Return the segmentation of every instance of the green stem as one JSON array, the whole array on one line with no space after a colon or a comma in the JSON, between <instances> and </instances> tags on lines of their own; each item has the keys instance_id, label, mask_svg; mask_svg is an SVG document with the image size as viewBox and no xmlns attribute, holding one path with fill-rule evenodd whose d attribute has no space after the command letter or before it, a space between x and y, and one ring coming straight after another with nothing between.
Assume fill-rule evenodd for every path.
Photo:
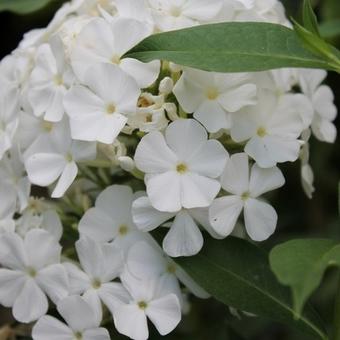
<instances>
[{"instance_id":1,"label":"green stem","mask_svg":"<svg viewBox=\"0 0 340 340\"><path fill-rule=\"evenodd\" d=\"M340 274L339 272L338 287L335 300L334 316L334 320L333 323L334 327L333 340L340 340Z\"/></svg>"}]
</instances>

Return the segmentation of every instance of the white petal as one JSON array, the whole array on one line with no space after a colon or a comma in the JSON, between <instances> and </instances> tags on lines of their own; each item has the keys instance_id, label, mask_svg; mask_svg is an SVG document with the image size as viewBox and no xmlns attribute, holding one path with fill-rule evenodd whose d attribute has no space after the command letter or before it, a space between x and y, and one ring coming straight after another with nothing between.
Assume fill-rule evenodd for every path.
<instances>
[{"instance_id":1,"label":"white petal","mask_svg":"<svg viewBox=\"0 0 340 340\"><path fill-rule=\"evenodd\" d=\"M192 154L192 153L196 152L207 139L207 133L203 126L196 121L192 119L179 119L170 124L166 130L165 134L165 138L167 143L170 148L178 157L180 161L186 161Z\"/></svg>"},{"instance_id":2,"label":"white petal","mask_svg":"<svg viewBox=\"0 0 340 340\"><path fill-rule=\"evenodd\" d=\"M43 292L38 286L36 282L32 279L27 279L22 291L14 303L12 312L15 319L23 323L29 323L38 319L42 316L47 313L48 309L48 301L45 294Z\"/></svg>"},{"instance_id":3,"label":"white petal","mask_svg":"<svg viewBox=\"0 0 340 340\"><path fill-rule=\"evenodd\" d=\"M28 158L25 165L30 181L34 184L42 186L47 186L51 184L60 176L64 169L66 162L66 160L64 156L58 154L46 153L38 153L40 154L35 154Z\"/></svg>"},{"instance_id":4,"label":"white petal","mask_svg":"<svg viewBox=\"0 0 340 340\"><path fill-rule=\"evenodd\" d=\"M207 142L203 143L199 149L197 149L195 153L189 156L187 163L190 171L196 172L201 175L213 178L216 178L221 175L226 164L228 157L228 152L224 148L221 143L215 140L208 140Z\"/></svg>"},{"instance_id":5,"label":"white petal","mask_svg":"<svg viewBox=\"0 0 340 340\"><path fill-rule=\"evenodd\" d=\"M52 210L49 210L43 213L43 228L47 231L51 233L56 239L58 241L59 241L62 235L63 231L63 229L59 216L56 211Z\"/></svg>"},{"instance_id":6,"label":"white petal","mask_svg":"<svg viewBox=\"0 0 340 340\"><path fill-rule=\"evenodd\" d=\"M249 198L245 203L244 210L245 225L248 235L255 241L263 241L270 237L275 231L278 217L276 212L272 206L267 203L254 199Z\"/></svg>"},{"instance_id":7,"label":"white petal","mask_svg":"<svg viewBox=\"0 0 340 340\"><path fill-rule=\"evenodd\" d=\"M80 268L72 263L67 262L62 264L66 270L68 274L70 295L80 295L84 293L90 286L91 284L90 279L87 274L83 272Z\"/></svg>"},{"instance_id":8,"label":"white petal","mask_svg":"<svg viewBox=\"0 0 340 340\"><path fill-rule=\"evenodd\" d=\"M59 262L60 258L61 251L61 247L52 235L46 231L41 229L33 229L25 235L24 243L29 265L34 267L37 270L49 265L54 264Z\"/></svg>"},{"instance_id":9,"label":"white petal","mask_svg":"<svg viewBox=\"0 0 340 340\"><path fill-rule=\"evenodd\" d=\"M221 186L217 180L211 179L207 177L201 176L195 173L183 174L180 178L181 182L181 198L182 206L188 209L202 207L206 207L210 205L220 190Z\"/></svg>"},{"instance_id":10,"label":"white petal","mask_svg":"<svg viewBox=\"0 0 340 340\"><path fill-rule=\"evenodd\" d=\"M118 332L129 337L133 339L140 340L144 340L148 339L149 335L146 316L144 312L136 305L123 305L117 309L114 315L114 323L116 328Z\"/></svg>"},{"instance_id":11,"label":"white petal","mask_svg":"<svg viewBox=\"0 0 340 340\"><path fill-rule=\"evenodd\" d=\"M209 211L210 218L210 222L214 230L220 235L225 237L231 234L235 226L237 220L242 210L243 206L243 201L237 196L227 196L220 198L216 199L212 204Z\"/></svg>"},{"instance_id":12,"label":"white petal","mask_svg":"<svg viewBox=\"0 0 340 340\"><path fill-rule=\"evenodd\" d=\"M321 141L327 142L330 143L334 143L336 139L337 135L337 129L335 125L331 122L325 119L319 118L321 117L316 116L313 121L312 126L313 134Z\"/></svg>"},{"instance_id":13,"label":"white petal","mask_svg":"<svg viewBox=\"0 0 340 340\"><path fill-rule=\"evenodd\" d=\"M36 279L40 287L50 298L54 303L58 303L60 299L62 299L68 296L69 290L69 282L66 270L63 265L59 264L54 264L56 265L51 265L39 271L38 275Z\"/></svg>"},{"instance_id":14,"label":"white petal","mask_svg":"<svg viewBox=\"0 0 340 340\"><path fill-rule=\"evenodd\" d=\"M147 192L152 205L159 211L168 212L178 212L181 208L181 180L179 176L175 171L169 171L162 174L153 176L147 180Z\"/></svg>"},{"instance_id":15,"label":"white petal","mask_svg":"<svg viewBox=\"0 0 340 340\"><path fill-rule=\"evenodd\" d=\"M131 297L127 290L124 287L121 283L113 282L109 282L111 283L106 283L102 285L98 292L99 295L104 304L108 307L112 314L114 314L115 310L123 304L127 303L130 301Z\"/></svg>"},{"instance_id":16,"label":"white petal","mask_svg":"<svg viewBox=\"0 0 340 340\"><path fill-rule=\"evenodd\" d=\"M76 179L78 171L78 168L75 162L71 161L73 162L68 162L65 167L51 196L53 198L58 198L62 197L74 181Z\"/></svg>"},{"instance_id":17,"label":"white petal","mask_svg":"<svg viewBox=\"0 0 340 340\"><path fill-rule=\"evenodd\" d=\"M58 311L73 331L75 332L79 331L80 332L90 328L95 328L99 326L96 322L94 312L89 304L80 297L81 296L70 296L60 301L57 307Z\"/></svg>"},{"instance_id":18,"label":"white petal","mask_svg":"<svg viewBox=\"0 0 340 340\"><path fill-rule=\"evenodd\" d=\"M159 173L170 170L175 168L177 161L177 157L174 153L168 146L165 142L163 135L159 132L152 132L147 135L143 137L141 141L138 145L136 151L135 158L136 166L142 171L149 173Z\"/></svg>"},{"instance_id":19,"label":"white petal","mask_svg":"<svg viewBox=\"0 0 340 340\"><path fill-rule=\"evenodd\" d=\"M179 302L177 296L173 294L170 294L159 299L151 301L148 305L146 312L148 317L156 327L158 331L161 335L165 335L169 333L176 328L181 319L181 311Z\"/></svg>"},{"instance_id":20,"label":"white petal","mask_svg":"<svg viewBox=\"0 0 340 340\"><path fill-rule=\"evenodd\" d=\"M0 268L0 303L6 307L12 307L16 299L19 295L22 290L26 280L24 272L11 270Z\"/></svg>"},{"instance_id":21,"label":"white petal","mask_svg":"<svg viewBox=\"0 0 340 340\"><path fill-rule=\"evenodd\" d=\"M249 190L253 198L257 197L269 191L274 190L281 187L285 184L285 179L280 169L276 167L264 169L259 167L257 164L254 164L251 171Z\"/></svg>"},{"instance_id":22,"label":"white petal","mask_svg":"<svg viewBox=\"0 0 340 340\"><path fill-rule=\"evenodd\" d=\"M25 270L28 264L26 253L24 246L24 243L22 239L18 234L14 233L7 233L0 235L0 262L3 267L7 267L13 269Z\"/></svg>"},{"instance_id":23,"label":"white petal","mask_svg":"<svg viewBox=\"0 0 340 340\"><path fill-rule=\"evenodd\" d=\"M196 255L201 249L203 245L203 238L202 234L197 225L190 215L186 211L182 211L177 214L173 223L169 231L163 241L163 249L170 257L189 256Z\"/></svg>"},{"instance_id":24,"label":"white petal","mask_svg":"<svg viewBox=\"0 0 340 340\"><path fill-rule=\"evenodd\" d=\"M137 199L133 202L132 208L132 212L133 220L136 225L140 230L145 231L150 231L156 228L174 216L174 214L172 213L163 212L159 211L152 207L151 203L148 197L144 196L146 197L141 197Z\"/></svg>"},{"instance_id":25,"label":"white petal","mask_svg":"<svg viewBox=\"0 0 340 340\"><path fill-rule=\"evenodd\" d=\"M53 317L47 315L40 318L33 328L32 332L32 336L34 340L74 340L74 335L71 329L66 326L65 324Z\"/></svg>"},{"instance_id":26,"label":"white petal","mask_svg":"<svg viewBox=\"0 0 340 340\"><path fill-rule=\"evenodd\" d=\"M331 88L327 86L323 85L321 85L314 94L313 99L313 105L316 112L323 118L329 120L333 120L336 118L337 114L337 109L334 103L334 95Z\"/></svg>"},{"instance_id":27,"label":"white petal","mask_svg":"<svg viewBox=\"0 0 340 340\"><path fill-rule=\"evenodd\" d=\"M93 328L95 329L89 329L84 331L86 332L83 332L82 337L83 340L110 340L110 335L108 331L104 328Z\"/></svg>"},{"instance_id":28,"label":"white petal","mask_svg":"<svg viewBox=\"0 0 340 340\"><path fill-rule=\"evenodd\" d=\"M249 187L249 162L247 154L243 153L238 153L232 155L227 163L224 171L221 177L221 181L223 189L233 194L240 196L244 193L248 191Z\"/></svg>"}]
</instances>

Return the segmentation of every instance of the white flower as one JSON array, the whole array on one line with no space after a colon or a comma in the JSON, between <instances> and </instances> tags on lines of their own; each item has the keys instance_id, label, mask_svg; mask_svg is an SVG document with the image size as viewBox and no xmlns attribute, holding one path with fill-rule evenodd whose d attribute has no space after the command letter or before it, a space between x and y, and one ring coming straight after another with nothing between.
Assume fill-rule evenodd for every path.
<instances>
[{"instance_id":1,"label":"white flower","mask_svg":"<svg viewBox=\"0 0 340 340\"><path fill-rule=\"evenodd\" d=\"M0 262L2 266L0 270L0 303L7 307L13 307L12 311L16 320L24 323L28 323L38 319L48 311L48 301L46 295L55 303L68 295L68 280L66 271L63 266L59 264L60 258L61 248L53 236L44 230L39 230L35 229L27 233L24 239L14 233L6 233L0 236Z\"/></svg>"},{"instance_id":2,"label":"white flower","mask_svg":"<svg viewBox=\"0 0 340 340\"><path fill-rule=\"evenodd\" d=\"M149 335L147 321L148 317L161 335L165 335L171 332L177 326L181 319L181 309L179 301L176 295L168 293L165 280L160 279L140 280L135 278L127 273L121 278L123 284L127 289L131 296L129 301L122 304L114 311L114 323L118 332L136 340L147 340Z\"/></svg>"},{"instance_id":3,"label":"white flower","mask_svg":"<svg viewBox=\"0 0 340 340\"><path fill-rule=\"evenodd\" d=\"M238 143L247 141L244 151L257 162L260 167L267 168L272 167L279 163L290 161L293 162L297 160L302 142L298 139L304 129L305 124L302 118L302 112L310 111L311 107L305 96L298 94L289 94L277 97L269 91L263 91L256 106L252 106L242 110L233 116L233 125L231 131L231 138Z\"/></svg>"},{"instance_id":4,"label":"white flower","mask_svg":"<svg viewBox=\"0 0 340 340\"><path fill-rule=\"evenodd\" d=\"M207 133L203 127L193 119L178 120L170 124L165 132L165 136L159 132L154 131L143 137L136 150L135 158L136 166L142 171L146 173L145 181L148 195L153 206L158 210L166 212L178 212L182 207L188 209L209 206L220 190L220 184L216 179L222 173L228 154L220 143L215 140L207 140Z\"/></svg>"},{"instance_id":5,"label":"white flower","mask_svg":"<svg viewBox=\"0 0 340 340\"><path fill-rule=\"evenodd\" d=\"M17 129L18 123L18 102L17 93L16 89L5 89L5 83L0 80L0 86L4 87L1 92L0 97L0 161L4 155L12 146L14 137Z\"/></svg>"},{"instance_id":6,"label":"white flower","mask_svg":"<svg viewBox=\"0 0 340 340\"><path fill-rule=\"evenodd\" d=\"M133 193L131 188L127 186L114 185L107 188L99 194L96 200L95 206L87 211L79 222L79 231L82 236L84 235L100 242L109 242L113 241L114 245L126 252L132 244L133 244L138 240L143 240L147 235L137 229L132 219L131 210L132 203L136 197Z\"/></svg>"},{"instance_id":7,"label":"white flower","mask_svg":"<svg viewBox=\"0 0 340 340\"><path fill-rule=\"evenodd\" d=\"M184 271L170 258L164 254L162 250L155 241L151 242L139 241L130 248L126 261L126 270L132 274L135 277L142 280L153 278L159 278L163 280L163 282L167 282L168 291L176 294L183 308L184 306L183 296L179 284L179 280L192 293L196 296L203 299L208 298L209 294L202 288Z\"/></svg>"},{"instance_id":8,"label":"white flower","mask_svg":"<svg viewBox=\"0 0 340 340\"><path fill-rule=\"evenodd\" d=\"M336 127L333 122L337 115L337 109L334 103L334 95L331 89L327 86L321 84L327 75L326 71L320 70L314 70L304 69L299 71L299 83L304 94L309 98L314 110L314 117L312 123L312 130L314 135L321 141L332 143L335 141L337 133Z\"/></svg>"},{"instance_id":9,"label":"white flower","mask_svg":"<svg viewBox=\"0 0 340 340\"><path fill-rule=\"evenodd\" d=\"M13 187L9 184L0 182L0 203L1 201L0 208L0 234L4 232L15 232L15 222L13 219L14 214L16 210L16 192Z\"/></svg>"},{"instance_id":10,"label":"white flower","mask_svg":"<svg viewBox=\"0 0 340 340\"><path fill-rule=\"evenodd\" d=\"M314 183L314 175L313 170L310 164L309 163L310 153L309 149L310 147L309 140L311 136L311 131L312 130L308 129L302 133L302 139L303 139L305 143L302 148L301 151L300 157L301 161L301 168L300 173L301 177L301 181L303 189L307 197L311 199L315 190Z\"/></svg>"},{"instance_id":11,"label":"white flower","mask_svg":"<svg viewBox=\"0 0 340 340\"><path fill-rule=\"evenodd\" d=\"M189 113L194 113L194 117L204 125L209 132L216 132L221 129L227 129L231 127L231 119L229 113L235 112L246 106L256 104L256 85L250 83L252 78L247 74L227 74L207 72L191 69L186 69L183 73L179 81L177 82L173 91L180 104L185 111Z\"/></svg>"},{"instance_id":12,"label":"white flower","mask_svg":"<svg viewBox=\"0 0 340 340\"><path fill-rule=\"evenodd\" d=\"M71 60L73 68L76 74L81 81L85 81L86 73L90 66L100 63L106 63L115 65L135 79L140 88L145 88L150 86L157 78L159 73L160 65L160 61L153 61L149 63L143 63L135 59L124 58L123 55L145 38L150 35L151 32L149 27L139 21L131 19L121 18L116 19L110 23L100 18L93 20L82 30L77 39L75 47L71 56Z\"/></svg>"},{"instance_id":13,"label":"white flower","mask_svg":"<svg viewBox=\"0 0 340 340\"><path fill-rule=\"evenodd\" d=\"M285 181L282 173L277 167L262 169L255 163L249 171L248 157L245 153L233 154L227 164L221 179L223 189L232 194L216 199L212 204L209 211L210 217L210 222L216 233L225 237L231 234L234 228L241 211L244 210L245 227L249 236L256 241L262 241L266 239L275 231L277 220L277 214L272 206L260 200L258 197L267 192L278 188L284 185Z\"/></svg>"},{"instance_id":14,"label":"white flower","mask_svg":"<svg viewBox=\"0 0 340 340\"><path fill-rule=\"evenodd\" d=\"M45 120L55 122L61 120L64 114L63 98L68 88L72 85L74 78L71 68L65 61L64 48L59 37L55 36L50 42L49 44L44 44L39 47L36 58L36 65L31 74L28 93L28 100L33 109L34 115L39 116L44 116Z\"/></svg>"},{"instance_id":15,"label":"white flower","mask_svg":"<svg viewBox=\"0 0 340 340\"><path fill-rule=\"evenodd\" d=\"M209 222L208 208L183 209L174 213L162 212L154 209L148 197L144 196L139 198L133 202L132 211L133 221L140 230L147 232L153 230L162 225L167 221L175 217L174 221L170 225L170 229L163 241L163 249L170 257L187 256L191 256L197 254L202 248L204 239L198 225L200 225L215 236L216 236Z\"/></svg>"},{"instance_id":16,"label":"white flower","mask_svg":"<svg viewBox=\"0 0 340 340\"><path fill-rule=\"evenodd\" d=\"M197 25L200 23L206 23L214 19L222 8L223 4L223 0L148 0L151 7L153 16L155 20L156 25L159 30L164 31L174 30Z\"/></svg>"},{"instance_id":17,"label":"white flower","mask_svg":"<svg viewBox=\"0 0 340 340\"><path fill-rule=\"evenodd\" d=\"M95 311L93 309L84 299L79 296L69 296L60 301L57 306L58 311L67 324L65 324L54 317L47 315L41 317L33 328L32 333L33 340L49 340L53 339L64 340L72 340L76 339L91 340L110 340L110 336L108 332L105 328L101 328L100 325L101 320L96 319Z\"/></svg>"},{"instance_id":18,"label":"white flower","mask_svg":"<svg viewBox=\"0 0 340 340\"><path fill-rule=\"evenodd\" d=\"M121 283L113 282L122 272L124 263L122 253L118 248L111 244L102 244L95 241L86 236L82 236L76 243L77 254L83 271L76 266L70 263L63 263L68 272L70 283L71 294L83 295L86 301L90 303L96 312L99 319L102 319L102 308L101 301L113 312L121 300L128 299L128 294Z\"/></svg>"},{"instance_id":19,"label":"white flower","mask_svg":"<svg viewBox=\"0 0 340 340\"><path fill-rule=\"evenodd\" d=\"M72 138L85 141L98 141L107 144L112 144L125 125L128 119L126 115L132 115L136 113L137 103L140 91L134 80L116 66L107 64L99 64L89 69L86 75L84 85L74 86L66 95L64 101L65 108L70 120Z\"/></svg>"},{"instance_id":20,"label":"white flower","mask_svg":"<svg viewBox=\"0 0 340 340\"><path fill-rule=\"evenodd\" d=\"M59 178L58 182L52 193L52 197L57 198L62 197L66 191L76 178L78 172L78 168L76 162L94 159L96 154L96 145L92 143L72 141L70 136L70 132L66 129L52 139L50 139L50 143L45 143L48 145L42 145L42 150L32 155L25 161L25 165L30 181L34 184L41 186L47 186L53 183Z\"/></svg>"}]
</instances>

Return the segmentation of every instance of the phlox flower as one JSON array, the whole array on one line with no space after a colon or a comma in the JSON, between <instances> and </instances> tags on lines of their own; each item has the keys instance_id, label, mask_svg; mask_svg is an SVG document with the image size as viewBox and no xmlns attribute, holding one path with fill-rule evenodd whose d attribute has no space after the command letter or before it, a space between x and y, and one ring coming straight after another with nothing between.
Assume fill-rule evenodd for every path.
<instances>
[{"instance_id":1,"label":"phlox flower","mask_svg":"<svg viewBox=\"0 0 340 340\"><path fill-rule=\"evenodd\" d=\"M54 317L47 315L41 317L33 328L32 333L33 340L52 340L50 339L67 340L81 339L84 340L110 340L110 336L108 332L105 328L100 327L100 322L102 321L96 318L95 312L89 303L79 296L76 295L65 298L58 303L57 308L59 313L65 321L66 324L62 322Z\"/></svg>"},{"instance_id":2,"label":"phlox flower","mask_svg":"<svg viewBox=\"0 0 340 340\"><path fill-rule=\"evenodd\" d=\"M35 229L27 233L24 239L15 233L7 233L0 235L0 264L3 266L0 269L0 304L8 307L12 307L13 316L17 320L24 323L28 323L36 320L46 313L48 309L48 302L47 295L55 303L68 295L68 279L66 271L60 263L60 259L61 247L53 236L46 231Z\"/></svg>"},{"instance_id":3,"label":"phlox flower","mask_svg":"<svg viewBox=\"0 0 340 340\"><path fill-rule=\"evenodd\" d=\"M278 188L284 185L285 181L282 173L277 167L262 169L256 163L249 170L249 163L248 156L244 153L239 153L231 156L222 175L221 180L222 186L230 195L225 196L215 199L209 210L210 222L215 232L224 237L230 235L234 228L240 213L244 211L245 228L249 236L256 241L262 241L268 238L274 232L277 222L277 214L272 206L258 198L262 195L267 192Z\"/></svg>"},{"instance_id":4,"label":"phlox flower","mask_svg":"<svg viewBox=\"0 0 340 340\"><path fill-rule=\"evenodd\" d=\"M79 225L79 231L82 236L87 236L100 242L111 242L125 253L127 252L131 245L140 240L146 239L147 235L137 229L133 221L131 211L132 202L136 199L136 195L133 193L131 188L127 186L118 185L114 185L107 188L98 195L95 203L95 207L89 209L80 220Z\"/></svg>"},{"instance_id":5,"label":"phlox flower","mask_svg":"<svg viewBox=\"0 0 340 340\"><path fill-rule=\"evenodd\" d=\"M160 68L160 61L154 61L147 63L143 63L135 59L129 58L124 58L124 54L138 43L151 34L150 27L134 19L118 18L110 22L98 17L85 26L78 36L75 46L71 55L71 62L74 70L79 79L83 82L85 81L86 73L90 66L93 66L98 63L105 63L117 66L122 70L135 79L140 88L144 88L148 87L157 79Z\"/></svg>"},{"instance_id":6,"label":"phlox flower","mask_svg":"<svg viewBox=\"0 0 340 340\"><path fill-rule=\"evenodd\" d=\"M303 112L311 112L312 109L306 97L300 94L291 94L283 95L278 97L271 92L264 90L260 95L257 105L248 107L233 115L233 125L231 129L231 138L238 143L247 142L244 151L257 162L260 167L266 168L272 167L279 163L290 161L293 162L297 160L299 156L300 148L303 143L299 138L305 127L305 123L301 114Z\"/></svg>"},{"instance_id":7,"label":"phlox flower","mask_svg":"<svg viewBox=\"0 0 340 340\"><path fill-rule=\"evenodd\" d=\"M83 270L71 263L63 263L69 276L71 294L82 295L93 307L96 312L98 319L101 320L102 316L102 302L113 312L122 299L126 299L129 295L121 283L113 282L122 272L124 263L123 259L123 255L119 249L111 244L103 244L91 239L87 236L83 236L76 243L76 248L80 264Z\"/></svg>"},{"instance_id":8,"label":"phlox flower","mask_svg":"<svg viewBox=\"0 0 340 340\"><path fill-rule=\"evenodd\" d=\"M170 124L166 130L164 135L158 131L154 131L143 137L136 149L135 160L137 168L146 173L145 180L148 196L153 206L158 210L165 212L176 212L184 208L188 209L209 206L220 190L220 182L215 178L220 177L229 154L217 140L207 140L207 132L197 121L190 119L185 120L178 120Z\"/></svg>"},{"instance_id":9,"label":"phlox flower","mask_svg":"<svg viewBox=\"0 0 340 340\"><path fill-rule=\"evenodd\" d=\"M0 183L0 203L1 201L0 208L0 234L4 232L15 232L15 222L13 218L14 214L16 210L16 192L10 184L6 183Z\"/></svg>"},{"instance_id":10,"label":"phlox flower","mask_svg":"<svg viewBox=\"0 0 340 340\"><path fill-rule=\"evenodd\" d=\"M74 86L67 94L64 99L65 108L70 120L72 138L84 141L98 141L107 144L112 144L126 124L128 119L126 115L132 115L136 113L137 105L137 101L140 94L140 90L134 80L128 75L116 66L102 63L92 67L87 71L84 83L84 85Z\"/></svg>"},{"instance_id":11,"label":"phlox flower","mask_svg":"<svg viewBox=\"0 0 340 340\"><path fill-rule=\"evenodd\" d=\"M237 111L246 106L256 104L256 85L251 83L252 81L250 75L241 73L235 74L227 74L201 71L192 69L185 69L181 77L175 86L173 91L179 103L186 112L190 113L194 113L194 117L204 125L209 132L216 132L221 129L229 129L231 126L231 118L229 114Z\"/></svg>"},{"instance_id":12,"label":"phlox flower","mask_svg":"<svg viewBox=\"0 0 340 340\"><path fill-rule=\"evenodd\" d=\"M41 146L41 151L35 153L26 159L25 165L30 181L34 184L41 186L47 186L58 180L57 184L52 193L52 197L57 198L62 197L66 191L76 178L78 172L78 168L76 162L89 160L93 160L96 155L96 145L93 143L74 141L71 140L69 129L64 129L61 133L50 139L50 142Z\"/></svg>"}]
</instances>

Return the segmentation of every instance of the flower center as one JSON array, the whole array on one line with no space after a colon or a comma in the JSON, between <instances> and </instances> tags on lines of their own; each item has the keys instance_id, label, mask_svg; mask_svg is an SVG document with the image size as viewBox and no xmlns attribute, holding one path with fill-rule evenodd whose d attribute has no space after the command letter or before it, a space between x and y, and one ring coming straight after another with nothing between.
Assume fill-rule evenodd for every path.
<instances>
[{"instance_id":1,"label":"flower center","mask_svg":"<svg viewBox=\"0 0 340 340\"><path fill-rule=\"evenodd\" d=\"M181 163L177 165L176 170L178 173L183 174L187 172L188 170L188 168L186 164L182 163Z\"/></svg>"},{"instance_id":2,"label":"flower center","mask_svg":"<svg viewBox=\"0 0 340 340\"><path fill-rule=\"evenodd\" d=\"M148 107L152 105L152 101L151 103L147 98L142 96L142 98L141 96L138 100L138 102L137 106L141 108L143 108Z\"/></svg>"},{"instance_id":3,"label":"flower center","mask_svg":"<svg viewBox=\"0 0 340 340\"><path fill-rule=\"evenodd\" d=\"M98 289L101 288L101 281L98 279L94 279L92 282L92 286L94 289Z\"/></svg>"},{"instance_id":4,"label":"flower center","mask_svg":"<svg viewBox=\"0 0 340 340\"><path fill-rule=\"evenodd\" d=\"M172 6L170 10L170 12L171 16L175 17L179 17L180 16L182 11L181 12L181 8L176 6Z\"/></svg>"},{"instance_id":5,"label":"flower center","mask_svg":"<svg viewBox=\"0 0 340 340\"><path fill-rule=\"evenodd\" d=\"M170 263L167 268L167 272L171 274L175 274L176 270L176 268L175 264Z\"/></svg>"},{"instance_id":6,"label":"flower center","mask_svg":"<svg viewBox=\"0 0 340 340\"><path fill-rule=\"evenodd\" d=\"M71 162L73 161L73 157L71 153L68 153L65 157L66 161L70 163Z\"/></svg>"},{"instance_id":7,"label":"flower center","mask_svg":"<svg viewBox=\"0 0 340 340\"><path fill-rule=\"evenodd\" d=\"M241 199L244 201L245 201L250 198L250 193L249 192L245 192L241 195Z\"/></svg>"},{"instance_id":8,"label":"flower center","mask_svg":"<svg viewBox=\"0 0 340 340\"><path fill-rule=\"evenodd\" d=\"M112 63L117 65L121 63L120 62L121 60L119 55L113 55L111 59L111 61Z\"/></svg>"},{"instance_id":9,"label":"flower center","mask_svg":"<svg viewBox=\"0 0 340 340\"><path fill-rule=\"evenodd\" d=\"M37 271L32 267L27 267L26 270L27 275L30 277L35 278L37 275Z\"/></svg>"},{"instance_id":10,"label":"flower center","mask_svg":"<svg viewBox=\"0 0 340 340\"><path fill-rule=\"evenodd\" d=\"M145 310L147 308L148 304L144 301L140 301L139 303L138 301L138 306L140 309Z\"/></svg>"},{"instance_id":11,"label":"flower center","mask_svg":"<svg viewBox=\"0 0 340 340\"><path fill-rule=\"evenodd\" d=\"M53 123L47 121L43 121L42 124L43 131L44 129L47 132L51 132L53 128Z\"/></svg>"},{"instance_id":12,"label":"flower center","mask_svg":"<svg viewBox=\"0 0 340 340\"><path fill-rule=\"evenodd\" d=\"M219 96L219 92L217 88L209 88L206 93L207 98L210 100L214 100Z\"/></svg>"},{"instance_id":13,"label":"flower center","mask_svg":"<svg viewBox=\"0 0 340 340\"><path fill-rule=\"evenodd\" d=\"M78 332L74 333L74 336L75 340L82 340L83 338L83 337L81 332Z\"/></svg>"},{"instance_id":14,"label":"flower center","mask_svg":"<svg viewBox=\"0 0 340 340\"><path fill-rule=\"evenodd\" d=\"M122 236L126 235L128 232L128 226L124 224L120 226L119 229L119 234Z\"/></svg>"},{"instance_id":15,"label":"flower center","mask_svg":"<svg viewBox=\"0 0 340 340\"><path fill-rule=\"evenodd\" d=\"M54 76L54 84L58 86L59 86L63 85L64 81L63 83L63 77L60 75L58 74Z\"/></svg>"},{"instance_id":16,"label":"flower center","mask_svg":"<svg viewBox=\"0 0 340 340\"><path fill-rule=\"evenodd\" d=\"M147 114L145 120L147 123L151 123L153 121L152 116L152 114Z\"/></svg>"},{"instance_id":17,"label":"flower center","mask_svg":"<svg viewBox=\"0 0 340 340\"><path fill-rule=\"evenodd\" d=\"M116 111L116 107L115 105L111 103L112 104L109 104L107 105L106 110L107 114L111 115L112 114Z\"/></svg>"},{"instance_id":18,"label":"flower center","mask_svg":"<svg viewBox=\"0 0 340 340\"><path fill-rule=\"evenodd\" d=\"M263 127L259 127L257 131L257 135L262 138L266 136L267 132L265 128Z\"/></svg>"}]
</instances>

